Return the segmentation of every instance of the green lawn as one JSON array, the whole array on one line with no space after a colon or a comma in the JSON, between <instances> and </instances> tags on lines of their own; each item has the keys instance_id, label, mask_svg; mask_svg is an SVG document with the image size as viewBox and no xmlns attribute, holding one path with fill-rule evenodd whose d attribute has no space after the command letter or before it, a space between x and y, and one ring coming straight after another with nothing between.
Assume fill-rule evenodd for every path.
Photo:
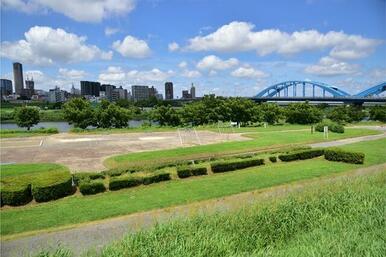
<instances>
[{"instance_id":1,"label":"green lawn","mask_svg":"<svg viewBox=\"0 0 386 257\"><path fill-rule=\"evenodd\" d=\"M28 131L27 129L11 129L13 130L7 129L2 129L0 132L0 138L6 138L23 137L42 136L46 136L46 135L59 133L57 129L55 128L41 128L37 129L32 129Z\"/></svg>"},{"instance_id":2,"label":"green lawn","mask_svg":"<svg viewBox=\"0 0 386 257\"><path fill-rule=\"evenodd\" d=\"M293 144L318 142L327 141L327 140L323 138L323 133L319 132L312 134L308 131L295 131L287 132L275 131L277 132L263 133L254 133L246 134L246 136L251 138L254 140L242 141L236 141L198 146L171 149L167 150L151 151L125 154L111 157L105 160L104 165L110 168L132 166L143 164L144 161L149 162L163 162L184 159L192 159L210 156L215 156L219 154L234 153L245 151L253 151L276 147ZM345 134L334 133L330 133L328 140L332 140L367 135L379 134L381 132L377 131L364 129L346 129Z\"/></svg>"},{"instance_id":3,"label":"green lawn","mask_svg":"<svg viewBox=\"0 0 386 257\"><path fill-rule=\"evenodd\" d=\"M272 164L231 172L182 180L174 180L167 182L101 194L87 197L75 195L55 201L11 209L2 209L1 214L2 219L1 226L1 235L7 235L43 229L53 228L61 226L102 219L142 211L176 205L234 194L273 186L300 180L313 178L350 170L357 168L386 162L386 139L358 143L342 147L344 149L352 149L364 152L366 156L365 165L359 165L329 162L321 158L297 162Z\"/></svg>"},{"instance_id":4,"label":"green lawn","mask_svg":"<svg viewBox=\"0 0 386 257\"><path fill-rule=\"evenodd\" d=\"M54 171L67 169L61 165L57 164L49 163L35 163L33 164L13 164L1 165L0 168L0 177L2 178L14 176L18 176L22 175L29 174L29 175L38 173L47 172L49 173Z\"/></svg>"}]
</instances>

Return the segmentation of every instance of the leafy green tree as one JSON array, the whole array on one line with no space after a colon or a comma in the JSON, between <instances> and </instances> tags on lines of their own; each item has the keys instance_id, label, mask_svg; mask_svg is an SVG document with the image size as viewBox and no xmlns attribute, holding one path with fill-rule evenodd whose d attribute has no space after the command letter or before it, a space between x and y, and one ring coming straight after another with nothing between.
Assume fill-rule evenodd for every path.
<instances>
[{"instance_id":1,"label":"leafy green tree","mask_svg":"<svg viewBox=\"0 0 386 257\"><path fill-rule=\"evenodd\" d=\"M334 107L326 114L327 118L333 121L340 123L350 122L351 119L349 118L348 114L348 110L346 106L337 106L339 107Z\"/></svg>"},{"instance_id":2,"label":"leafy green tree","mask_svg":"<svg viewBox=\"0 0 386 257\"><path fill-rule=\"evenodd\" d=\"M76 97L78 98L73 98L67 102L63 105L64 116L66 120L67 121L77 127L84 129L88 127L88 126L95 125L95 112L92 107L90 103L90 102L83 98L80 98Z\"/></svg>"},{"instance_id":3,"label":"leafy green tree","mask_svg":"<svg viewBox=\"0 0 386 257\"><path fill-rule=\"evenodd\" d=\"M118 106L117 104L108 102L107 100L102 100L102 101L96 111L95 116L95 123L97 127L106 128L118 128L127 127L128 123L132 116L132 113L128 110L124 108Z\"/></svg>"},{"instance_id":4,"label":"leafy green tree","mask_svg":"<svg viewBox=\"0 0 386 257\"><path fill-rule=\"evenodd\" d=\"M296 123L297 124L312 124L320 122L323 118L323 114L319 109L314 106L310 105L307 101L306 103L298 103L290 104L286 109L285 113L287 122L291 123L292 124Z\"/></svg>"},{"instance_id":5,"label":"leafy green tree","mask_svg":"<svg viewBox=\"0 0 386 257\"><path fill-rule=\"evenodd\" d=\"M375 106L371 108L369 114L370 112L370 119L373 120L384 122L386 122L386 106Z\"/></svg>"},{"instance_id":6,"label":"leafy green tree","mask_svg":"<svg viewBox=\"0 0 386 257\"><path fill-rule=\"evenodd\" d=\"M249 122L258 117L254 115L254 111L256 111L255 106L257 105L250 100L238 97L235 98L228 98L224 103L227 109L227 112L229 117L231 121L237 122L238 126L240 124L244 125Z\"/></svg>"},{"instance_id":7,"label":"leafy green tree","mask_svg":"<svg viewBox=\"0 0 386 257\"><path fill-rule=\"evenodd\" d=\"M158 122L162 126L177 126L181 124L181 120L180 115L177 110L168 105L167 106L161 105L152 110L150 115L151 119Z\"/></svg>"},{"instance_id":8,"label":"leafy green tree","mask_svg":"<svg viewBox=\"0 0 386 257\"><path fill-rule=\"evenodd\" d=\"M20 127L26 127L28 131L34 125L38 124L40 120L40 117L38 108L32 107L22 106L24 107L17 108L15 111L14 117L17 125Z\"/></svg>"},{"instance_id":9,"label":"leafy green tree","mask_svg":"<svg viewBox=\"0 0 386 257\"><path fill-rule=\"evenodd\" d=\"M278 122L282 118L283 114L282 108L275 103L264 103L259 106L259 108L261 113L261 117L262 121L266 122L270 124L274 124Z\"/></svg>"}]
</instances>

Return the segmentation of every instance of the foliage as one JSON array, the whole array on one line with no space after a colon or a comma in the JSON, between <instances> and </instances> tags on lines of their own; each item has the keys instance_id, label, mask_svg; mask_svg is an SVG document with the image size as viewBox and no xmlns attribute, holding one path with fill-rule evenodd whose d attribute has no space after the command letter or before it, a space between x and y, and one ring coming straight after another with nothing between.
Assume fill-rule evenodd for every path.
<instances>
[{"instance_id":1,"label":"foliage","mask_svg":"<svg viewBox=\"0 0 386 257\"><path fill-rule=\"evenodd\" d=\"M184 178L188 177L193 176L207 175L207 168L205 167L197 167L190 165L185 165L183 166L178 166L177 169L177 174L179 178Z\"/></svg>"},{"instance_id":2,"label":"foliage","mask_svg":"<svg viewBox=\"0 0 386 257\"><path fill-rule=\"evenodd\" d=\"M79 186L80 191L82 194L83 195L88 195L100 193L106 191L106 189L104 185L103 180L94 180L90 181L82 181Z\"/></svg>"},{"instance_id":3,"label":"foliage","mask_svg":"<svg viewBox=\"0 0 386 257\"><path fill-rule=\"evenodd\" d=\"M363 110L361 106L351 106L341 105L343 106L333 107L330 112L327 113L327 118L333 121L340 123L348 123L361 121L366 115Z\"/></svg>"},{"instance_id":4,"label":"foliage","mask_svg":"<svg viewBox=\"0 0 386 257\"><path fill-rule=\"evenodd\" d=\"M142 184L142 178L137 176L132 176L122 175L124 176L111 177L109 183L109 189L112 190L118 190L124 188L133 187Z\"/></svg>"},{"instance_id":5,"label":"foliage","mask_svg":"<svg viewBox=\"0 0 386 257\"><path fill-rule=\"evenodd\" d=\"M369 114L370 112L370 119L373 120L384 122L386 122L386 105L382 105L384 106L375 106L371 108Z\"/></svg>"},{"instance_id":6,"label":"foliage","mask_svg":"<svg viewBox=\"0 0 386 257\"><path fill-rule=\"evenodd\" d=\"M44 202L58 199L69 195L73 192L72 183L72 179L71 177L67 178L67 179L53 183L36 183L32 184L32 194L34 198L37 202Z\"/></svg>"},{"instance_id":7,"label":"foliage","mask_svg":"<svg viewBox=\"0 0 386 257\"><path fill-rule=\"evenodd\" d=\"M99 172L78 172L74 174L73 175L73 179L75 183L75 184L80 185L78 184L82 181L88 181L98 179L104 179L105 177L105 175Z\"/></svg>"},{"instance_id":8,"label":"foliage","mask_svg":"<svg viewBox=\"0 0 386 257\"><path fill-rule=\"evenodd\" d=\"M364 162L365 155L364 153L354 152L345 151L338 149L326 149L324 154L326 160L340 162L350 163L357 164L363 164Z\"/></svg>"},{"instance_id":9,"label":"foliage","mask_svg":"<svg viewBox=\"0 0 386 257\"><path fill-rule=\"evenodd\" d=\"M324 154L324 150L322 149L312 149L310 150L291 152L287 154L283 154L278 156L278 158L282 161L286 162L298 160L303 160L315 158L323 155Z\"/></svg>"},{"instance_id":10,"label":"foliage","mask_svg":"<svg viewBox=\"0 0 386 257\"><path fill-rule=\"evenodd\" d=\"M157 183L163 181L171 180L171 178L170 173L163 171L159 171L155 172L146 174L143 178L143 184L146 185L154 183Z\"/></svg>"},{"instance_id":11,"label":"foliage","mask_svg":"<svg viewBox=\"0 0 386 257\"><path fill-rule=\"evenodd\" d=\"M247 168L250 167L262 165L264 164L264 159L251 158L251 159L232 160L222 161L218 161L211 163L211 168L214 173L230 171Z\"/></svg>"},{"instance_id":12,"label":"foliage","mask_svg":"<svg viewBox=\"0 0 386 257\"><path fill-rule=\"evenodd\" d=\"M262 121L266 122L269 124L274 124L279 122L283 115L283 111L281 107L280 107L275 103L264 103L260 105L260 108L262 116Z\"/></svg>"},{"instance_id":13,"label":"foliage","mask_svg":"<svg viewBox=\"0 0 386 257\"><path fill-rule=\"evenodd\" d=\"M66 102L63 106L64 116L66 120L70 123L74 124L75 127L78 127L84 129L95 124L95 122L94 118L95 114L90 102L83 98L78 97L74 98L73 98Z\"/></svg>"},{"instance_id":14,"label":"foliage","mask_svg":"<svg viewBox=\"0 0 386 257\"><path fill-rule=\"evenodd\" d=\"M127 127L128 123L132 116L130 112L127 109L120 107L114 103L110 103L110 102L106 100L102 100L100 106L96 109L95 114L95 125L99 128L118 128Z\"/></svg>"},{"instance_id":15,"label":"foliage","mask_svg":"<svg viewBox=\"0 0 386 257\"><path fill-rule=\"evenodd\" d=\"M272 163L276 163L277 161L277 157L275 156L270 156L269 159Z\"/></svg>"},{"instance_id":16,"label":"foliage","mask_svg":"<svg viewBox=\"0 0 386 257\"><path fill-rule=\"evenodd\" d=\"M16 206L23 205L29 203L31 200L32 202L31 185L29 184L25 185L17 186L12 186L10 185L6 186L2 185L1 192L1 206L5 205Z\"/></svg>"},{"instance_id":17,"label":"foliage","mask_svg":"<svg viewBox=\"0 0 386 257\"><path fill-rule=\"evenodd\" d=\"M156 121L162 126L179 126L181 123L181 119L179 114L176 109L172 107L169 105L160 105L162 106L158 106L152 110L150 116L152 120Z\"/></svg>"},{"instance_id":18,"label":"foliage","mask_svg":"<svg viewBox=\"0 0 386 257\"><path fill-rule=\"evenodd\" d=\"M16 124L20 127L25 127L29 130L34 125L38 124L40 120L39 111L37 108L33 107L22 106L24 107L16 108L14 116Z\"/></svg>"},{"instance_id":19,"label":"foliage","mask_svg":"<svg viewBox=\"0 0 386 257\"><path fill-rule=\"evenodd\" d=\"M311 105L307 102L305 103L293 103L289 105L288 106L285 110L286 121L289 123L294 124L313 124L319 122L323 119L323 115L321 111L316 107Z\"/></svg>"},{"instance_id":20,"label":"foliage","mask_svg":"<svg viewBox=\"0 0 386 257\"><path fill-rule=\"evenodd\" d=\"M345 130L343 125L342 125L338 123L327 120L324 121L319 123L315 125L315 130L319 132L324 132L324 127L327 126L329 131L337 133L344 133Z\"/></svg>"}]
</instances>

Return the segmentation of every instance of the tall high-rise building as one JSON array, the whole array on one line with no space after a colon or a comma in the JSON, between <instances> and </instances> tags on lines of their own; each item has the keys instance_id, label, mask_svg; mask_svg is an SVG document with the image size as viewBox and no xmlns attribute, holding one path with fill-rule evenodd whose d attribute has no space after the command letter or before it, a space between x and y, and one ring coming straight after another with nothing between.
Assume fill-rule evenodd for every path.
<instances>
[{"instance_id":1,"label":"tall high-rise building","mask_svg":"<svg viewBox=\"0 0 386 257\"><path fill-rule=\"evenodd\" d=\"M64 102L66 100L65 95L65 91L59 89L61 88L58 87L53 88L55 89L50 89L48 93L48 101L52 103Z\"/></svg>"},{"instance_id":2,"label":"tall high-rise building","mask_svg":"<svg viewBox=\"0 0 386 257\"><path fill-rule=\"evenodd\" d=\"M7 79L0 79L0 85L1 95L3 96L7 96L12 94L12 81Z\"/></svg>"},{"instance_id":3,"label":"tall high-rise building","mask_svg":"<svg viewBox=\"0 0 386 257\"><path fill-rule=\"evenodd\" d=\"M21 95L24 87L23 73L22 64L20 63L17 62L13 63L14 85L15 83L15 93Z\"/></svg>"},{"instance_id":4,"label":"tall high-rise building","mask_svg":"<svg viewBox=\"0 0 386 257\"><path fill-rule=\"evenodd\" d=\"M81 95L84 96L92 96L99 97L100 95L101 84L99 82L87 81L80 81L81 89Z\"/></svg>"},{"instance_id":5,"label":"tall high-rise building","mask_svg":"<svg viewBox=\"0 0 386 257\"><path fill-rule=\"evenodd\" d=\"M193 84L194 83L192 83L190 91L190 94L191 98L194 98L192 99L196 98L196 90Z\"/></svg>"},{"instance_id":6,"label":"tall high-rise building","mask_svg":"<svg viewBox=\"0 0 386 257\"><path fill-rule=\"evenodd\" d=\"M156 97L156 96L158 93L157 89L153 86L149 88L149 97Z\"/></svg>"},{"instance_id":7,"label":"tall high-rise building","mask_svg":"<svg viewBox=\"0 0 386 257\"><path fill-rule=\"evenodd\" d=\"M189 94L189 90L182 90L182 98L184 99L188 99L192 98L190 92Z\"/></svg>"},{"instance_id":8,"label":"tall high-rise building","mask_svg":"<svg viewBox=\"0 0 386 257\"><path fill-rule=\"evenodd\" d=\"M173 83L171 82L166 82L165 85L165 100L170 100L174 98L173 91Z\"/></svg>"},{"instance_id":9,"label":"tall high-rise building","mask_svg":"<svg viewBox=\"0 0 386 257\"><path fill-rule=\"evenodd\" d=\"M145 100L149 99L149 88L148 86L136 85L132 85L132 97L134 101Z\"/></svg>"},{"instance_id":10,"label":"tall high-rise building","mask_svg":"<svg viewBox=\"0 0 386 257\"><path fill-rule=\"evenodd\" d=\"M21 95L27 97L27 98L31 98L35 93L34 87L34 83L33 79L34 78L30 79L27 77L26 81L25 79L25 84L26 86L22 91Z\"/></svg>"},{"instance_id":11,"label":"tall high-rise building","mask_svg":"<svg viewBox=\"0 0 386 257\"><path fill-rule=\"evenodd\" d=\"M106 84L102 84L101 87L101 91L104 91L105 92L105 96L107 100L111 102L112 100L113 102L113 92L116 87L114 85Z\"/></svg>"}]
</instances>

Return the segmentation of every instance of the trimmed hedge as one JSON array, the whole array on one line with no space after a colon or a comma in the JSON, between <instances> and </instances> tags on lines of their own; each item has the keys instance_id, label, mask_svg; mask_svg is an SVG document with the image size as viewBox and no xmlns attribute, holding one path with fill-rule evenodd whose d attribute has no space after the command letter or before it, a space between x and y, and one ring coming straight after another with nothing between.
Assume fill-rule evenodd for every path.
<instances>
[{"instance_id":1,"label":"trimmed hedge","mask_svg":"<svg viewBox=\"0 0 386 257\"><path fill-rule=\"evenodd\" d=\"M324 154L324 150L322 149L313 149L311 150L299 151L291 153L279 155L278 157L281 161L288 162L292 161L310 159L315 158L323 155Z\"/></svg>"},{"instance_id":2,"label":"trimmed hedge","mask_svg":"<svg viewBox=\"0 0 386 257\"><path fill-rule=\"evenodd\" d=\"M277 161L277 157L275 156L270 156L269 159L272 163L276 163Z\"/></svg>"},{"instance_id":3,"label":"trimmed hedge","mask_svg":"<svg viewBox=\"0 0 386 257\"><path fill-rule=\"evenodd\" d=\"M127 173L128 174L134 173L140 171L138 168L132 168L128 169L114 169L102 171L100 174L107 176L114 177L123 175Z\"/></svg>"},{"instance_id":4,"label":"trimmed hedge","mask_svg":"<svg viewBox=\"0 0 386 257\"><path fill-rule=\"evenodd\" d=\"M153 183L157 183L163 181L171 180L171 178L170 173L164 172L153 172L155 173L150 173L143 177L143 184L146 185Z\"/></svg>"},{"instance_id":5,"label":"trimmed hedge","mask_svg":"<svg viewBox=\"0 0 386 257\"><path fill-rule=\"evenodd\" d=\"M65 180L60 182L48 185L44 185L42 184L36 183L32 185L32 194L36 202L44 202L61 198L71 194L73 192L72 181L72 177L70 177Z\"/></svg>"},{"instance_id":6,"label":"trimmed hedge","mask_svg":"<svg viewBox=\"0 0 386 257\"><path fill-rule=\"evenodd\" d=\"M324 126L328 126L329 131L337 133L344 133L345 130L343 125L340 124L332 121L326 121L316 124L315 129L316 131L320 132L324 132Z\"/></svg>"},{"instance_id":7,"label":"trimmed hedge","mask_svg":"<svg viewBox=\"0 0 386 257\"><path fill-rule=\"evenodd\" d=\"M229 171L241 169L250 167L255 166L263 165L264 163L264 159L240 159L242 160L228 161L220 161L212 163L211 162L211 166L212 172L216 173Z\"/></svg>"},{"instance_id":8,"label":"trimmed hedge","mask_svg":"<svg viewBox=\"0 0 386 257\"><path fill-rule=\"evenodd\" d=\"M88 195L100 193L106 191L106 189L102 180L94 180L92 181L82 181L79 186L80 191L82 194L83 195Z\"/></svg>"},{"instance_id":9,"label":"trimmed hedge","mask_svg":"<svg viewBox=\"0 0 386 257\"><path fill-rule=\"evenodd\" d=\"M207 174L207 168L205 167L184 166L180 166L178 167L177 168L177 174L179 178L186 178L192 176L208 175Z\"/></svg>"},{"instance_id":10,"label":"trimmed hedge","mask_svg":"<svg viewBox=\"0 0 386 257\"><path fill-rule=\"evenodd\" d=\"M83 172L79 172L81 173L77 173L73 174L73 178L76 185L78 185L83 181L88 181L98 179L104 179L105 177L105 175L101 173L93 172L94 173Z\"/></svg>"},{"instance_id":11,"label":"trimmed hedge","mask_svg":"<svg viewBox=\"0 0 386 257\"><path fill-rule=\"evenodd\" d=\"M116 190L137 186L141 184L142 184L143 181L142 178L135 176L122 176L120 177L114 177L110 178L109 185L109 189L113 191Z\"/></svg>"},{"instance_id":12,"label":"trimmed hedge","mask_svg":"<svg viewBox=\"0 0 386 257\"><path fill-rule=\"evenodd\" d=\"M12 187L7 188L6 186L1 188L1 206L5 205L16 206L23 205L29 203L31 200L32 202L31 186L30 184L23 186L22 186L18 188L10 188Z\"/></svg>"},{"instance_id":13,"label":"trimmed hedge","mask_svg":"<svg viewBox=\"0 0 386 257\"><path fill-rule=\"evenodd\" d=\"M365 155L364 153L354 152L349 152L338 149L326 149L324 155L326 160L332 161L349 163L358 164L363 164L364 162Z\"/></svg>"}]
</instances>

